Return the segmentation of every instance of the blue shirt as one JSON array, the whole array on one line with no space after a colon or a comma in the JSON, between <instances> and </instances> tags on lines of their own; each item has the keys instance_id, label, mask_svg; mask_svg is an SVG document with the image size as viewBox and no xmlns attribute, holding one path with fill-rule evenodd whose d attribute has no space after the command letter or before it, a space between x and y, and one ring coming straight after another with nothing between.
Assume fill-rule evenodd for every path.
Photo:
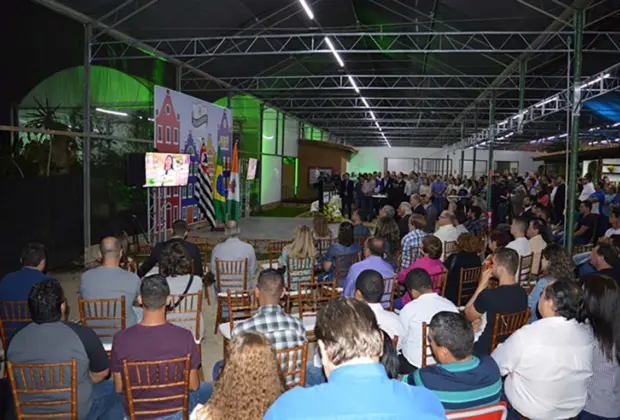
<instances>
[{"instance_id":1,"label":"blue shirt","mask_svg":"<svg viewBox=\"0 0 620 420\"><path fill-rule=\"evenodd\" d=\"M592 203L592 208L593 206L592 212L595 213L599 214L603 214L604 207L605 203L605 194L603 190L598 190L600 191L596 191L589 196L590 199L596 199L599 201L596 203Z\"/></svg>"},{"instance_id":2,"label":"blue shirt","mask_svg":"<svg viewBox=\"0 0 620 420\"><path fill-rule=\"evenodd\" d=\"M49 279L45 274L35 268L23 267L23 268L15 272L7 274L0 282L0 301L27 301L30 290L36 284Z\"/></svg>"},{"instance_id":3,"label":"blue shirt","mask_svg":"<svg viewBox=\"0 0 620 420\"><path fill-rule=\"evenodd\" d=\"M537 314L537 310L538 302L545 288L550 281L546 278L541 278L536 284L528 296L528 305L530 309L530 317L528 321L530 324L535 321L539 319Z\"/></svg>"},{"instance_id":4,"label":"blue shirt","mask_svg":"<svg viewBox=\"0 0 620 420\"><path fill-rule=\"evenodd\" d=\"M502 389L502 381L498 365L491 357L487 356L480 358L474 356L470 361L445 364L440 364L419 369L414 373L403 378L403 382L413 385L424 387L432 391L441 401L446 412L472 409L491 405L499 402Z\"/></svg>"},{"instance_id":5,"label":"blue shirt","mask_svg":"<svg viewBox=\"0 0 620 420\"><path fill-rule=\"evenodd\" d=\"M394 267L380 257L372 255L365 259L352 265L345 280L343 296L348 297L352 297L354 296L356 281L360 273L365 270L376 270L385 278L389 278L394 276Z\"/></svg>"},{"instance_id":6,"label":"blue shirt","mask_svg":"<svg viewBox=\"0 0 620 420\"><path fill-rule=\"evenodd\" d=\"M354 235L356 238L359 237L366 237L370 236L370 233L369 228L362 224L359 224L354 226Z\"/></svg>"},{"instance_id":7,"label":"blue shirt","mask_svg":"<svg viewBox=\"0 0 620 420\"><path fill-rule=\"evenodd\" d=\"M266 420L293 419L333 419L362 420L366 419L397 420L413 419L424 420L446 419L440 400L429 391L423 388L411 387L403 383L388 378L383 365L379 364L343 365L332 372L327 383L309 388L296 387L281 395L268 410L264 418Z\"/></svg>"}]
</instances>

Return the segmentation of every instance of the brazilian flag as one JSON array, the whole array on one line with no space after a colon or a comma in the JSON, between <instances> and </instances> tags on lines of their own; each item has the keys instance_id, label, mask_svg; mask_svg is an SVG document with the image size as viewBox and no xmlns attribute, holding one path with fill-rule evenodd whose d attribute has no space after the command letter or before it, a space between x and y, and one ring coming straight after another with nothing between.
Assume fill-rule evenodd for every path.
<instances>
[{"instance_id":1,"label":"brazilian flag","mask_svg":"<svg viewBox=\"0 0 620 420\"><path fill-rule=\"evenodd\" d=\"M216 219L226 223L227 217L227 208L226 201L227 189L223 171L223 160L221 148L218 144L217 159L215 178L216 178L214 194L214 206Z\"/></svg>"}]
</instances>

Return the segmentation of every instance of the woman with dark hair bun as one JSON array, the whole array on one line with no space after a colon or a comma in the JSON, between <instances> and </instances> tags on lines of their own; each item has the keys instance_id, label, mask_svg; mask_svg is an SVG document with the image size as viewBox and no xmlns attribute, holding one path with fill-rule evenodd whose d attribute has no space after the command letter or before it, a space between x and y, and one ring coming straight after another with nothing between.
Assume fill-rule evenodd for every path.
<instances>
[{"instance_id":1,"label":"woman with dark hair bun","mask_svg":"<svg viewBox=\"0 0 620 420\"><path fill-rule=\"evenodd\" d=\"M481 250L482 246L480 239L475 235L471 233L461 233L457 239L457 248L458 252L451 254L446 260L444 264L448 272L445 291L446 289L445 297L456 305L458 301L460 278L461 269L467 269L481 266L481 260L479 254Z\"/></svg>"},{"instance_id":2,"label":"woman with dark hair bun","mask_svg":"<svg viewBox=\"0 0 620 420\"><path fill-rule=\"evenodd\" d=\"M337 242L330 245L322 265L323 271L328 274L324 277L323 281L329 281L333 280L335 272L335 261L338 256L346 255L350 255L354 263L355 261L356 254L360 254L361 250L360 246L356 243L354 233L354 225L349 221L345 221L340 224L338 232Z\"/></svg>"},{"instance_id":3,"label":"woman with dark hair bun","mask_svg":"<svg viewBox=\"0 0 620 420\"><path fill-rule=\"evenodd\" d=\"M602 275L594 274L582 278L581 282L584 295L584 315L588 320L594 335L593 375L588 386L588 399L586 405L579 418L581 420L597 420L620 419L620 288L615 279Z\"/></svg>"}]
</instances>

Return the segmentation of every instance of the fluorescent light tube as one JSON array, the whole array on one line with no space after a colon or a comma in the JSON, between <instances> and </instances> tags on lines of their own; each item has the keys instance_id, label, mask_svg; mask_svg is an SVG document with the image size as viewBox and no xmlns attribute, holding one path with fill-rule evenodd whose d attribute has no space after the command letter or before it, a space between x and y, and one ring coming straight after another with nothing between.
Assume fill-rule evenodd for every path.
<instances>
[{"instance_id":1,"label":"fluorescent light tube","mask_svg":"<svg viewBox=\"0 0 620 420\"><path fill-rule=\"evenodd\" d=\"M309 19L313 20L314 19L314 15L310 7L307 3L306 0L299 0L302 6L309 18Z\"/></svg>"},{"instance_id":2,"label":"fluorescent light tube","mask_svg":"<svg viewBox=\"0 0 620 420\"><path fill-rule=\"evenodd\" d=\"M348 75L348 78L351 85L358 94L360 93L360 91L354 80L351 75Z\"/></svg>"},{"instance_id":3,"label":"fluorescent light tube","mask_svg":"<svg viewBox=\"0 0 620 420\"><path fill-rule=\"evenodd\" d=\"M372 120L375 120L376 122L376 117L374 113L371 111L369 111L370 117L371 115Z\"/></svg>"},{"instance_id":4,"label":"fluorescent light tube","mask_svg":"<svg viewBox=\"0 0 620 420\"><path fill-rule=\"evenodd\" d=\"M344 63L340 56L336 50L329 37L325 37L325 40L332 53L335 57L341 67L344 67Z\"/></svg>"},{"instance_id":5,"label":"fluorescent light tube","mask_svg":"<svg viewBox=\"0 0 620 420\"><path fill-rule=\"evenodd\" d=\"M123 112L116 111L99 108L94 109L98 112L112 115L119 116L127 117L128 115L127 113Z\"/></svg>"},{"instance_id":6,"label":"fluorescent light tube","mask_svg":"<svg viewBox=\"0 0 620 420\"><path fill-rule=\"evenodd\" d=\"M366 108L370 108L370 106L366 99L363 96L361 99Z\"/></svg>"}]
</instances>

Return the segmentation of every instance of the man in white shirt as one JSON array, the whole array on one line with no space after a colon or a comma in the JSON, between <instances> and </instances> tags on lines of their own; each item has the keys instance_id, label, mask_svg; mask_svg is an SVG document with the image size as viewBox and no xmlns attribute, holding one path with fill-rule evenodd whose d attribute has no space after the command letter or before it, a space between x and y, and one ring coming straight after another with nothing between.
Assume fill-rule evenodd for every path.
<instances>
[{"instance_id":1,"label":"man in white shirt","mask_svg":"<svg viewBox=\"0 0 620 420\"><path fill-rule=\"evenodd\" d=\"M510 232L516 238L505 247L515 250L518 254L519 258L519 266L515 275L515 278L518 283L521 269L520 260L522 257L532 255L532 250L531 245L526 235L529 225L528 219L522 216L518 216L512 221Z\"/></svg>"},{"instance_id":2,"label":"man in white shirt","mask_svg":"<svg viewBox=\"0 0 620 420\"><path fill-rule=\"evenodd\" d=\"M422 326L423 322L429 323L435 314L442 311L458 313L458 308L450 301L434 292L431 278L427 271L421 268L416 268L407 273L405 280L405 285L413 300L402 309L399 315L401 325L405 331L404 339L399 340L398 347L401 351L399 355L400 369L400 374L407 374L422 366Z\"/></svg>"},{"instance_id":3,"label":"man in white shirt","mask_svg":"<svg viewBox=\"0 0 620 420\"><path fill-rule=\"evenodd\" d=\"M455 215L451 212L446 210L441 213L438 220L439 229L433 234L442 241L442 245L445 251L445 246L446 242L451 242L456 241L459 235L457 230L454 225L455 220ZM444 253L442 255L441 261L444 261L443 257Z\"/></svg>"},{"instance_id":4,"label":"man in white shirt","mask_svg":"<svg viewBox=\"0 0 620 420\"><path fill-rule=\"evenodd\" d=\"M592 181L592 177L590 174L586 174L584 177L583 185L583 189L579 197L579 201L585 201L589 199L590 195L594 193L595 191L594 185Z\"/></svg>"},{"instance_id":5,"label":"man in white shirt","mask_svg":"<svg viewBox=\"0 0 620 420\"><path fill-rule=\"evenodd\" d=\"M557 420L577 417L586 404L589 379L592 375L593 337L589 326L581 322L580 315L583 298L581 289L574 281L560 280L547 285L538 303L538 310L542 316L540 320L519 329L494 351L491 355L498 365L502 376L506 376L504 391L512 409L522 416L535 420Z\"/></svg>"},{"instance_id":6,"label":"man in white shirt","mask_svg":"<svg viewBox=\"0 0 620 420\"><path fill-rule=\"evenodd\" d=\"M400 322L398 315L390 311L385 310L383 306L380 302L385 290L385 281L382 276L378 271L369 269L361 272L357 278L355 288L355 298L367 303L375 314L379 327L387 333L392 338L397 337L402 338L404 334L404 330Z\"/></svg>"},{"instance_id":7,"label":"man in white shirt","mask_svg":"<svg viewBox=\"0 0 620 420\"><path fill-rule=\"evenodd\" d=\"M546 229L546 223L541 219L537 218L530 221L527 233L531 249L534 254L534 258L532 264L532 275L538 275L541 263L542 251L546 248L547 244L542 235Z\"/></svg>"},{"instance_id":8,"label":"man in white shirt","mask_svg":"<svg viewBox=\"0 0 620 420\"><path fill-rule=\"evenodd\" d=\"M238 260L247 259L248 285L248 289L252 288L253 281L257 270L257 262L254 248L249 244L239 239L240 230L235 220L229 220L226 225L226 233L227 239L222 243L215 246L212 252L210 270L215 276L216 272L216 259L225 260Z\"/></svg>"}]
</instances>

